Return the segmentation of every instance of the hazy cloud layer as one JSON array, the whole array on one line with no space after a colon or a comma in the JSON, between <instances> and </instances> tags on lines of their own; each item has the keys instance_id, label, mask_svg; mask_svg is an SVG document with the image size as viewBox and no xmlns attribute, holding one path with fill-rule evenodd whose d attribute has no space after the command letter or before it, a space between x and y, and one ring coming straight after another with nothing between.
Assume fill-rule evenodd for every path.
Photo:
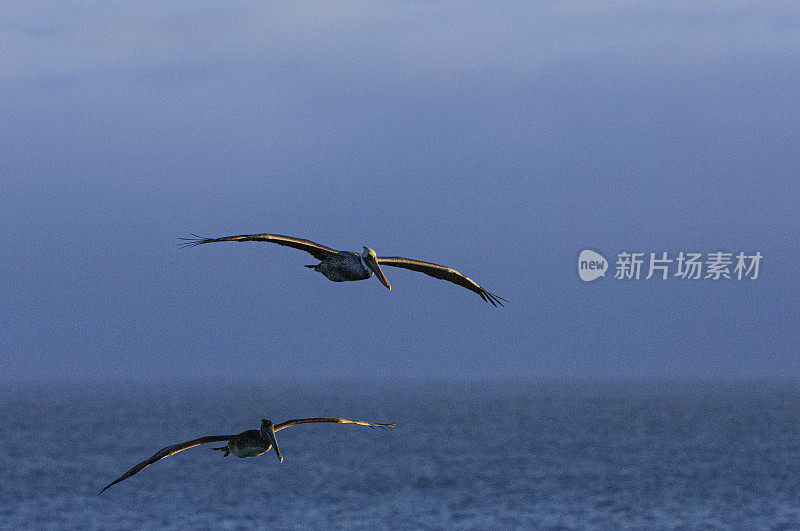
<instances>
[{"instance_id":1,"label":"hazy cloud layer","mask_svg":"<svg viewBox=\"0 0 800 531\"><path fill-rule=\"evenodd\" d=\"M5 141L0 145L0 244L2 349L8 378L262 378L314 378L761 377L798 376L794 262L797 252L800 53L794 4L526 3L365 2L361 3L114 3L61 7L43 3L6 6L0 17L0 127ZM217 235L265 231L303 236L340 249L374 248L382 255L403 255L451 265L511 302L497 311L469 292L407 271L390 271L391 294L376 281L335 285L303 266L314 261L295 251L255 244L176 249L177 238L190 232ZM577 254L587 247L610 256L617 252L760 251L766 256L758 282L580 282L576 269Z\"/></svg>"}]
</instances>

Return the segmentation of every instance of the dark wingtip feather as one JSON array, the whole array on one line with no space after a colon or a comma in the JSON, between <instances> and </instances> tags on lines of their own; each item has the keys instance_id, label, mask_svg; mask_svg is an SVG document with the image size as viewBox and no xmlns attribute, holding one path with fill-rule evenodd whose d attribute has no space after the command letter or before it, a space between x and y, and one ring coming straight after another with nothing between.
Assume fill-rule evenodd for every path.
<instances>
[{"instance_id":1,"label":"dark wingtip feather","mask_svg":"<svg viewBox=\"0 0 800 531\"><path fill-rule=\"evenodd\" d=\"M486 290L482 288L479 288L482 290L478 292L484 301L491 303L495 308L497 305L492 294Z\"/></svg>"},{"instance_id":2,"label":"dark wingtip feather","mask_svg":"<svg viewBox=\"0 0 800 531\"><path fill-rule=\"evenodd\" d=\"M177 244L179 248L187 248L196 246L208 242L209 238L203 237L190 232L190 238L181 237L179 240L183 240Z\"/></svg>"},{"instance_id":3,"label":"dark wingtip feather","mask_svg":"<svg viewBox=\"0 0 800 531\"><path fill-rule=\"evenodd\" d=\"M484 290L489 300L495 307L498 305L502 307L504 306L502 301L509 302L505 299L497 296L492 293L485 290Z\"/></svg>"}]
</instances>

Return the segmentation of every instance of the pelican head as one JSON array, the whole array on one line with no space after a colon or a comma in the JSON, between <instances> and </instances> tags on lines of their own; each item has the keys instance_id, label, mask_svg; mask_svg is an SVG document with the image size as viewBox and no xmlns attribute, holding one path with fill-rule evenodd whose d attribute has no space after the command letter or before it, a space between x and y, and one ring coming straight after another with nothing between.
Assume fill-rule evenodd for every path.
<instances>
[{"instance_id":1,"label":"pelican head","mask_svg":"<svg viewBox=\"0 0 800 531\"><path fill-rule=\"evenodd\" d=\"M275 436L274 426L275 427L273 422L267 419L262 419L262 424L260 430L261 435L269 440L272 446L274 446L277 455L280 462L282 463L283 459Z\"/></svg>"},{"instance_id":2,"label":"pelican head","mask_svg":"<svg viewBox=\"0 0 800 531\"><path fill-rule=\"evenodd\" d=\"M391 286L382 271L377 260L376 252L372 249L364 246L364 250L361 256L365 264L371 269L381 282L384 285L391 291Z\"/></svg>"}]
</instances>

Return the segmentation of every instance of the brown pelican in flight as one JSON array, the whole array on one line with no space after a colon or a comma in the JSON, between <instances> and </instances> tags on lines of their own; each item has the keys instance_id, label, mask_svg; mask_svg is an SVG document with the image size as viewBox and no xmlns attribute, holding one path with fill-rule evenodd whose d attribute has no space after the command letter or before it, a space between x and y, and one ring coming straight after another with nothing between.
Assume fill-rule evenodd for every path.
<instances>
[{"instance_id":1,"label":"brown pelican in flight","mask_svg":"<svg viewBox=\"0 0 800 531\"><path fill-rule=\"evenodd\" d=\"M378 257L374 250L363 246L363 253L335 250L309 240L273 234L249 234L216 238L205 238L195 235L191 238L182 238L181 246L190 247L207 243L228 241L243 242L250 241L269 242L298 249L307 252L322 262L318 264L305 266L319 272L329 279L335 282L365 280L375 275L391 291L391 286L381 270L381 265L408 269L457 284L479 294L484 301L488 301L495 306L506 300L491 293L466 276L449 267L401 257Z\"/></svg>"},{"instance_id":2,"label":"brown pelican in flight","mask_svg":"<svg viewBox=\"0 0 800 531\"><path fill-rule=\"evenodd\" d=\"M263 419L260 430L247 430L236 435L215 435L202 437L163 448L151 457L135 466L101 490L100 493L114 485L134 475L157 461L187 449L203 444L216 442L227 441L226 446L213 448L213 450L220 450L225 452L223 458L231 453L241 458L253 457L261 455L267 452L274 446L278 458L281 463L283 458L277 443L275 432L298 424L322 422L333 423L347 423L375 427L393 427L393 424L381 424L337 418L306 418L302 419L292 419L276 425L271 420Z\"/></svg>"}]
</instances>

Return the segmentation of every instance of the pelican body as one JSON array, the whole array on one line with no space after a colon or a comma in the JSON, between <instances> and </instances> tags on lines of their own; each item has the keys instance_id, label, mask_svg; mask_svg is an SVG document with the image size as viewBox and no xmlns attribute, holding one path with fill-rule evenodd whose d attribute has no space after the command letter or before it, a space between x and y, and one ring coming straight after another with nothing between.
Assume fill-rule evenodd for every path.
<instances>
[{"instance_id":1,"label":"pelican body","mask_svg":"<svg viewBox=\"0 0 800 531\"><path fill-rule=\"evenodd\" d=\"M274 424L270 421L266 419L262 419L262 427L258 430L247 430L231 437L226 446L222 447L213 448L213 450L224 450L223 458L232 453L236 456L241 458L256 457L268 452L274 445L281 462L283 461L274 433Z\"/></svg>"},{"instance_id":2,"label":"pelican body","mask_svg":"<svg viewBox=\"0 0 800 531\"><path fill-rule=\"evenodd\" d=\"M357 253L348 251L341 251L336 255L332 255L316 265L305 266L319 272L333 282L339 282L365 280L371 278L375 273L371 268L366 265L361 255Z\"/></svg>"},{"instance_id":3,"label":"pelican body","mask_svg":"<svg viewBox=\"0 0 800 531\"><path fill-rule=\"evenodd\" d=\"M275 432L296 425L306 423L331 423L364 425L371 428L378 427L393 427L393 424L382 424L338 418L304 418L302 419L292 419L276 425L268 419L263 419L260 429L247 430L235 435L214 435L202 437L163 448L149 458L130 469L124 474L102 489L100 493L114 485L136 474L156 462L184 450L203 444L226 441L226 446L213 448L213 450L224 451L223 457L233 454L241 458L255 457L266 453L274 447L278 458L282 464L283 458L276 439Z\"/></svg>"},{"instance_id":4,"label":"pelican body","mask_svg":"<svg viewBox=\"0 0 800 531\"><path fill-rule=\"evenodd\" d=\"M407 269L421 273L462 286L478 294L484 300L495 306L501 305L504 299L491 293L466 276L451 268L432 263L400 257L378 257L374 250L365 246L362 253L336 250L306 239L265 233L263 234L250 234L217 238L206 238L194 235L190 238L182 238L182 246L190 247L214 242L233 241L240 242L253 241L268 242L305 251L321 261L319 264L306 266L322 274L331 281L338 282L365 280L375 275L385 287L391 290L391 286L381 269L381 265Z\"/></svg>"}]
</instances>

